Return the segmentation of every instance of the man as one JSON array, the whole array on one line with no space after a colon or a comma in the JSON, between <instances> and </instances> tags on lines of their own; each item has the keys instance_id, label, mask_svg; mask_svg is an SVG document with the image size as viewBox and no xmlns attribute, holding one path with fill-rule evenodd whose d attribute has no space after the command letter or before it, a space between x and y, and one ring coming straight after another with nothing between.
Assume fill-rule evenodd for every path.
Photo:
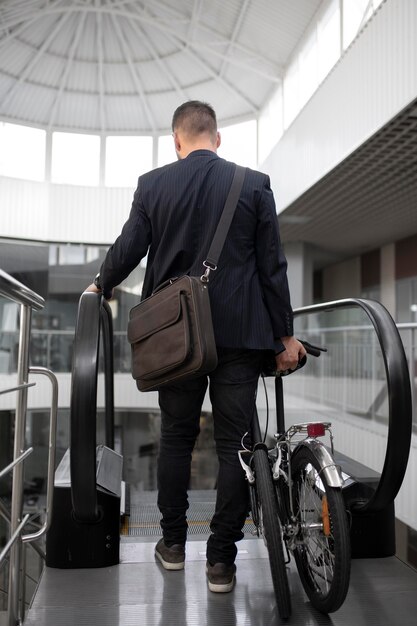
<instances>
[{"instance_id":1,"label":"man","mask_svg":"<svg viewBox=\"0 0 417 626\"><path fill-rule=\"evenodd\" d=\"M233 588L235 577L236 542L243 537L242 530L248 510L248 488L238 457L242 437L250 428L259 376L266 356L275 354L277 368L281 370L294 369L306 350L293 336L291 307L286 272L287 264L281 248L274 200L267 175L247 169L239 202L216 271L211 273L209 287L214 330L218 352L218 367L209 375L159 389L161 436L158 464L158 505L162 515L161 525L163 537L156 546L155 555L167 570L178 570L184 567L191 454L198 434L201 409L209 378L216 448L219 461L216 507L207 544L207 571L209 590L216 592L228 592ZM130 215L119 236L108 252L95 282L87 290L104 292L105 298L133 270L148 252L148 258L142 297L146 297L165 280L182 274L201 275L204 260L211 242L232 181L234 165L216 156L220 140L214 111L208 104L189 100L175 111L172 122L173 137L178 161L140 176Z\"/></svg>"}]
</instances>

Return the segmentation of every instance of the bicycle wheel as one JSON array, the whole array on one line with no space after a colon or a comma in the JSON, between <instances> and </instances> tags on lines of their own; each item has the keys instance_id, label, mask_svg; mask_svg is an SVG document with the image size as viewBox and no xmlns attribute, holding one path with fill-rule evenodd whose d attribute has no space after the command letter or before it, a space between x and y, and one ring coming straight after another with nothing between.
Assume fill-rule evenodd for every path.
<instances>
[{"instance_id":1,"label":"bicycle wheel","mask_svg":"<svg viewBox=\"0 0 417 626\"><path fill-rule=\"evenodd\" d=\"M343 604L348 590L350 574L350 535L347 515L341 490L329 486L314 453L306 447L302 447L293 456L292 469L294 512L300 526L293 549L296 563L303 586L313 606L324 613L334 612Z\"/></svg>"},{"instance_id":2,"label":"bicycle wheel","mask_svg":"<svg viewBox=\"0 0 417 626\"><path fill-rule=\"evenodd\" d=\"M280 618L288 618L291 613L291 603L283 550L280 524L278 515L277 500L267 453L263 448L255 449L253 457L255 474L255 484L257 492L257 501L259 526L267 546L274 590Z\"/></svg>"}]
</instances>

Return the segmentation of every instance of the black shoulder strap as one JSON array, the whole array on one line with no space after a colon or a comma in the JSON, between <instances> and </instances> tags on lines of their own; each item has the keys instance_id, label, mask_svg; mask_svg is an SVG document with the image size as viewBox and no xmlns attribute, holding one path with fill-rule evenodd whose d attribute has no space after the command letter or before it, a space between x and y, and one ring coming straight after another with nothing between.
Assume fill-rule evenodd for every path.
<instances>
[{"instance_id":1,"label":"black shoulder strap","mask_svg":"<svg viewBox=\"0 0 417 626\"><path fill-rule=\"evenodd\" d=\"M246 168L236 165L231 185L221 216L208 253L206 259L203 264L206 269L205 274L201 277L204 282L208 282L209 271L217 269L217 265L235 212L240 195L246 172Z\"/></svg>"}]
</instances>

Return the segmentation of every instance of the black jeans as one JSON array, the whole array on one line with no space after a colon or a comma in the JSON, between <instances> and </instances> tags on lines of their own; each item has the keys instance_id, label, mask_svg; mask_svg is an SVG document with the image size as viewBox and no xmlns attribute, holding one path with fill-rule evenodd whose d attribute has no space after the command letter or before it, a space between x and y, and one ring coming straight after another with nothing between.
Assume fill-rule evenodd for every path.
<instances>
[{"instance_id":1,"label":"black jeans","mask_svg":"<svg viewBox=\"0 0 417 626\"><path fill-rule=\"evenodd\" d=\"M207 545L207 559L213 564L219 562L230 564L234 562L237 551L235 542L243 538L242 530L248 511L248 485L237 454L243 436L249 429L255 405L256 392L265 352L260 350L241 350L218 348L218 366L210 375L210 398L213 412L214 436L219 463L215 512L210 526L211 532ZM161 525L165 541L170 545L176 543L185 544L187 532L186 511L188 507L187 489L189 484L192 452L198 435L201 409L208 383L207 375L184 383L163 388L159 392L159 402L161 410L161 438L158 465L158 505L162 515Z\"/></svg>"}]
</instances>

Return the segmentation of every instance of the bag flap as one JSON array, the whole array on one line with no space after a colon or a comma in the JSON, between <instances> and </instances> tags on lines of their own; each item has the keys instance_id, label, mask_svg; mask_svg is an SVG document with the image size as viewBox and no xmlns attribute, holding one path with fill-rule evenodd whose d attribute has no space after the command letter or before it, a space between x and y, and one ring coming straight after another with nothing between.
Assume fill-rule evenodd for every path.
<instances>
[{"instance_id":1,"label":"bag flap","mask_svg":"<svg viewBox=\"0 0 417 626\"><path fill-rule=\"evenodd\" d=\"M132 309L131 314L132 316L128 323L127 335L129 343L135 343L140 341L156 332L173 324L179 319L181 312L181 308L180 291L175 283L172 289L166 289L162 292L148 298Z\"/></svg>"}]
</instances>

